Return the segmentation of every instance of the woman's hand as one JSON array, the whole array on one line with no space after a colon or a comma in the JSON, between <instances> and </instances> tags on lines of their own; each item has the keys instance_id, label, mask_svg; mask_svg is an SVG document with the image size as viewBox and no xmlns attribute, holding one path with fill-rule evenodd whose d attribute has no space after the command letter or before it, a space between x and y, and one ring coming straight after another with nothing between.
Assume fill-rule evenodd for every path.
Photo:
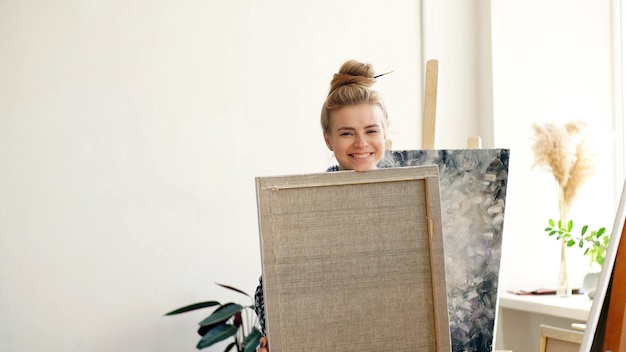
<instances>
[{"instance_id":1,"label":"woman's hand","mask_svg":"<svg viewBox=\"0 0 626 352\"><path fill-rule=\"evenodd\" d=\"M269 352L269 347L268 342L266 337L261 337L259 341L259 347L257 350L257 352Z\"/></svg>"}]
</instances>

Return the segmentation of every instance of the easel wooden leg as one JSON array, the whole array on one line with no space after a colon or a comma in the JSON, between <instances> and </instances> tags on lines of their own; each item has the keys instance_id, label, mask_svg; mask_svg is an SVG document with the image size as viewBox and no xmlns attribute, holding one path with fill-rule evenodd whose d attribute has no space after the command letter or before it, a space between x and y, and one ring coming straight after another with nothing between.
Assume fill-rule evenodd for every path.
<instances>
[{"instance_id":1,"label":"easel wooden leg","mask_svg":"<svg viewBox=\"0 0 626 352\"><path fill-rule=\"evenodd\" d=\"M622 231L620 241L617 252L613 271L609 305L603 346L603 351L622 352L626 352L626 225Z\"/></svg>"},{"instance_id":2,"label":"easel wooden leg","mask_svg":"<svg viewBox=\"0 0 626 352\"><path fill-rule=\"evenodd\" d=\"M437 108L438 75L438 60L427 60L426 71L424 95L424 102L422 140L422 149L435 149L435 144L436 114Z\"/></svg>"}]
</instances>

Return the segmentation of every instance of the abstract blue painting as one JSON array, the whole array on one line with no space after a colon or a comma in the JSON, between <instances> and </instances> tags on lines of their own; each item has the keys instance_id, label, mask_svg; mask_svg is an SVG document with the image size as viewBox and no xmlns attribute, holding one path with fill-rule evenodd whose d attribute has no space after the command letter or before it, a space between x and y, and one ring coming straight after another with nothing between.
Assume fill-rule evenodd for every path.
<instances>
[{"instance_id":1,"label":"abstract blue painting","mask_svg":"<svg viewBox=\"0 0 626 352\"><path fill-rule=\"evenodd\" d=\"M493 344L499 271L508 173L509 149L460 149L458 150L421 150L389 151L379 167L417 166L435 164L439 167L441 209L446 271L448 306L452 351L457 352L475 352L491 351Z\"/></svg>"}]
</instances>

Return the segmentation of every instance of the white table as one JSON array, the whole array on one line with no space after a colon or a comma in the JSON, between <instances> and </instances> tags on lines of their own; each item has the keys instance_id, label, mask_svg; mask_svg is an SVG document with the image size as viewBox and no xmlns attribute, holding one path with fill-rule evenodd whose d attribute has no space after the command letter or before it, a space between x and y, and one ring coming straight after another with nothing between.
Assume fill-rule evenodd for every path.
<instances>
[{"instance_id":1,"label":"white table","mask_svg":"<svg viewBox=\"0 0 626 352\"><path fill-rule=\"evenodd\" d=\"M539 346L540 326L542 324L571 329L571 323L586 323L593 301L585 295L574 295L564 298L553 295L517 295L509 293L500 293L499 298L495 348L510 350L517 352L536 352Z\"/></svg>"}]
</instances>

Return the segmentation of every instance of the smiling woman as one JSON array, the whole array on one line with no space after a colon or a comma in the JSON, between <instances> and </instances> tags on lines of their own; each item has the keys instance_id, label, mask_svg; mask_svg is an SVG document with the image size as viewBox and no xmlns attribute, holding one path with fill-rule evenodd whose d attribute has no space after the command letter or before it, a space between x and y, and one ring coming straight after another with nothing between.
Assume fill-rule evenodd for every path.
<instances>
[{"instance_id":1,"label":"smiling woman","mask_svg":"<svg viewBox=\"0 0 626 352\"><path fill-rule=\"evenodd\" d=\"M388 118L387 110L380 94L369 88L375 83L377 78L371 65L349 60L342 65L338 73L333 76L329 93L322 108L321 117L321 124L325 141L328 147L334 154L339 164L337 169L346 170L367 171L375 167L384 155Z\"/></svg>"},{"instance_id":2,"label":"smiling woman","mask_svg":"<svg viewBox=\"0 0 626 352\"><path fill-rule=\"evenodd\" d=\"M338 164L330 167L327 171L351 170L363 172L375 169L385 154L385 144L387 136L388 113L379 93L371 89L377 78L371 65L353 60L348 60L341 67L338 73L334 74L329 93L323 105L321 113L321 123L324 139L329 149L333 152ZM266 336L264 298L263 293L263 283L261 279L255 295L255 310L259 318L263 336ZM264 352L269 350L266 338L262 337L259 351Z\"/></svg>"}]
</instances>

